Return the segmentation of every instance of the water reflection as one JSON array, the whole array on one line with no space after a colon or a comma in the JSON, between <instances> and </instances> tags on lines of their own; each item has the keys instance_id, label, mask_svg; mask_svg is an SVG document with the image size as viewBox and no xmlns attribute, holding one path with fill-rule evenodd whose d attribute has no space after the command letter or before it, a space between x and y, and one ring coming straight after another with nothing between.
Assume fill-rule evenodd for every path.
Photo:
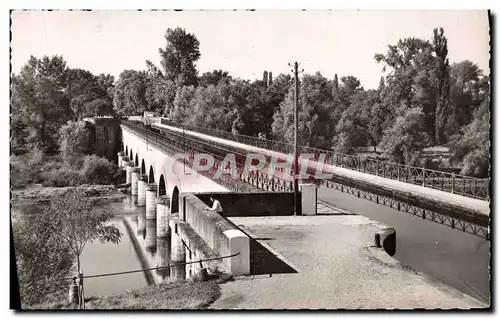
<instances>
[{"instance_id":1,"label":"water reflection","mask_svg":"<svg viewBox=\"0 0 500 319\"><path fill-rule=\"evenodd\" d=\"M136 217L138 222L137 225L137 235L140 240L138 240L142 243L144 240L146 236L146 223L145 210L141 210L141 211Z\"/></svg>"},{"instance_id":2,"label":"water reflection","mask_svg":"<svg viewBox=\"0 0 500 319\"><path fill-rule=\"evenodd\" d=\"M156 243L157 245L156 226L156 219L146 219L146 226L145 243L145 247L147 252L150 253L150 256L153 257L155 256L157 248Z\"/></svg>"},{"instance_id":3,"label":"water reflection","mask_svg":"<svg viewBox=\"0 0 500 319\"><path fill-rule=\"evenodd\" d=\"M170 236L161 238L159 236L157 239L157 250L158 250L156 267L164 267L166 268L157 269L156 272L161 279L163 280L167 279L170 275L170 268L165 266L169 265L170 257L170 247L171 241Z\"/></svg>"},{"instance_id":4,"label":"water reflection","mask_svg":"<svg viewBox=\"0 0 500 319\"><path fill-rule=\"evenodd\" d=\"M88 274L97 274L160 267L164 268L127 275L114 276L88 279L86 289L90 293L97 296L119 293L123 291L142 287L149 284L157 284L168 281L186 280L188 266L185 265L187 251L181 239L169 226L169 218L167 213L157 219L146 219L146 208L137 206L137 196L128 196L121 202L117 202L100 205L96 208L112 207L116 215L114 220L109 222L118 226L123 235L122 239L118 245L110 244L93 243L85 249L83 257L84 271Z\"/></svg>"}]
</instances>

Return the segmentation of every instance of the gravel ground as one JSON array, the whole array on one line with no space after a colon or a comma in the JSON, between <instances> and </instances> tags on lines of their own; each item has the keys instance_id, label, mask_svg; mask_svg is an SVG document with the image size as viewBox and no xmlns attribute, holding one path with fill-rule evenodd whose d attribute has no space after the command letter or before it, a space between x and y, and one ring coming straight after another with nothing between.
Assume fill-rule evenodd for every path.
<instances>
[{"instance_id":1,"label":"gravel ground","mask_svg":"<svg viewBox=\"0 0 500 319\"><path fill-rule=\"evenodd\" d=\"M488 306L454 289L415 271L401 267L397 261L386 254L383 250L372 247L374 233L386 227L363 216L341 214L322 216L247 217L229 218L254 238L262 238L259 242L268 247L298 272L295 273L237 277L235 281L223 284L220 298L210 306L215 309L375 309L381 308L402 309L425 308L429 309L472 308L484 308Z\"/></svg>"}]
</instances>

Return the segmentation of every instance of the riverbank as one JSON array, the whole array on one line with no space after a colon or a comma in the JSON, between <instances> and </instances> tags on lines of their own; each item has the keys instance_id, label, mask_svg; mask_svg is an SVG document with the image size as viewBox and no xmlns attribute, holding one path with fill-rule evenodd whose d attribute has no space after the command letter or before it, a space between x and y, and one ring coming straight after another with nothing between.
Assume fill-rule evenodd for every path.
<instances>
[{"instance_id":1,"label":"riverbank","mask_svg":"<svg viewBox=\"0 0 500 319\"><path fill-rule=\"evenodd\" d=\"M60 195L71 189L76 189L84 193L86 197L89 197L93 199L95 204L106 202L118 201L121 200L127 196L126 192L126 188L122 187L124 185L92 185L86 184L74 187L45 187L40 184L34 184L21 189L11 190L11 205L14 206L36 205L48 203L52 197Z\"/></svg>"},{"instance_id":2,"label":"riverbank","mask_svg":"<svg viewBox=\"0 0 500 319\"><path fill-rule=\"evenodd\" d=\"M232 279L232 276L220 275L207 281L191 280L180 282L170 282L157 285L153 285L140 289L128 291L117 295L102 297L91 297L85 300L85 310L131 309L138 310L151 310L156 309L167 310L180 309L185 310L206 309L221 296L221 289L219 285ZM30 307L27 309L40 310L71 310L75 308L67 302L59 302L57 303L46 303Z\"/></svg>"}]
</instances>

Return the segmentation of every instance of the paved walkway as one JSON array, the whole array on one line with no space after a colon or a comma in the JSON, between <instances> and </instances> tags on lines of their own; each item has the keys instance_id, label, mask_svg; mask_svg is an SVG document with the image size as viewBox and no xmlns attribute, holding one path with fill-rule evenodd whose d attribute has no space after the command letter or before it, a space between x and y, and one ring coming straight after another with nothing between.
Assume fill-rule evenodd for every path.
<instances>
[{"instance_id":1,"label":"paved walkway","mask_svg":"<svg viewBox=\"0 0 500 319\"><path fill-rule=\"evenodd\" d=\"M386 227L365 217L356 215L345 215L320 203L318 209L329 215L317 216L245 217L229 218L233 222L255 238L263 238L258 242L267 247L297 272L267 275L237 277L234 281L222 285L222 296L210 307L216 309L331 309L426 308L430 309L443 308L484 308L486 305L458 291L417 272L402 268L395 259L391 258L381 249L372 247L374 234Z\"/></svg>"},{"instance_id":2,"label":"paved walkway","mask_svg":"<svg viewBox=\"0 0 500 319\"><path fill-rule=\"evenodd\" d=\"M330 165L326 165L313 161L307 163L311 168L315 168L319 165L323 167L323 171L343 176L370 184L383 186L389 189L404 191L416 195L442 202L446 204L452 204L466 209L470 209L480 214L489 216L490 212L490 204L488 201L476 199L429 188L386 178ZM250 153L254 153L263 154L269 156L278 156L282 159L286 159L291 163L293 159L292 156L228 140L204 134L181 129L163 124L156 123L156 125L162 126L174 131L183 132L186 134L206 140L210 140L246 150ZM305 160L300 163L306 163Z\"/></svg>"}]
</instances>

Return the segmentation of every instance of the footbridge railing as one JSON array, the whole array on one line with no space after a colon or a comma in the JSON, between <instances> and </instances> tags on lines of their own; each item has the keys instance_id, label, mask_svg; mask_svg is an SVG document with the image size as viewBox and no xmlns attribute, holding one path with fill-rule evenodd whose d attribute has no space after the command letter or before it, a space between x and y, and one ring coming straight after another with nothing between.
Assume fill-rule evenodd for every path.
<instances>
[{"instance_id":1,"label":"footbridge railing","mask_svg":"<svg viewBox=\"0 0 500 319\"><path fill-rule=\"evenodd\" d=\"M399 181L405 182L460 195L489 201L490 197L489 191L490 183L490 178L483 179L420 167L416 167L392 162L383 161L357 155L344 154L305 146L300 146L299 154L313 154L315 159L319 159L321 154L324 154L326 163L332 165ZM166 125L212 136L248 145L273 151L286 154L293 154L293 145L286 143L223 131L207 128L189 125L182 125L162 118L160 123Z\"/></svg>"}]
</instances>

